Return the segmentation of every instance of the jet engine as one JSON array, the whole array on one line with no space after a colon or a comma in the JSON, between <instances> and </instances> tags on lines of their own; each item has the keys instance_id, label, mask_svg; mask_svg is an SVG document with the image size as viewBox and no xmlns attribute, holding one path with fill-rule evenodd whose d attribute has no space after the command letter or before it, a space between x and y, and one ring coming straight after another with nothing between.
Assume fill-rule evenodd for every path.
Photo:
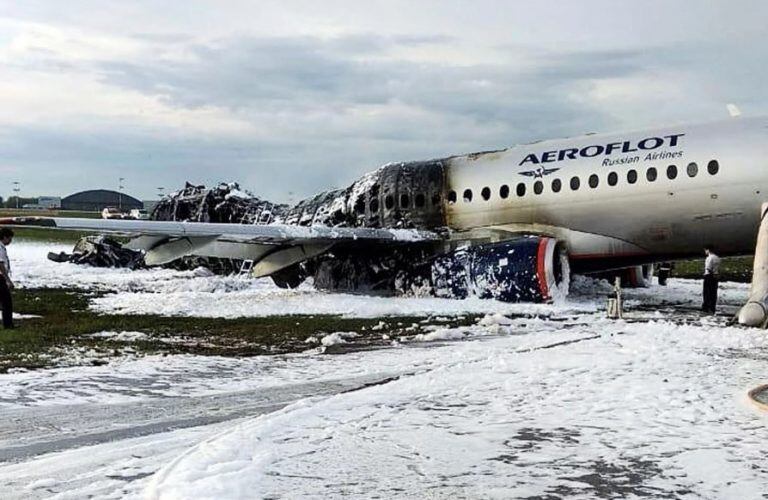
<instances>
[{"instance_id":1,"label":"jet engine","mask_svg":"<svg viewBox=\"0 0 768 500\"><path fill-rule=\"evenodd\" d=\"M507 302L548 302L555 298L567 295L570 277L568 258L563 244L552 238L536 236L524 236L502 242L470 246L437 257L432 264L432 283L437 296L453 298L464 298L471 296L494 299Z\"/></svg>"}]
</instances>

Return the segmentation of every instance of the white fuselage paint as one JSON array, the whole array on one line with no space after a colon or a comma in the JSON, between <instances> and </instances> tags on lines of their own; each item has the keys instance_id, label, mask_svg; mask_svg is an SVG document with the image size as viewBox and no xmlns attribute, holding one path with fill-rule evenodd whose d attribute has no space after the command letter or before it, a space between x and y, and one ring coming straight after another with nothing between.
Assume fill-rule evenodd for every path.
<instances>
[{"instance_id":1,"label":"white fuselage paint","mask_svg":"<svg viewBox=\"0 0 768 500\"><path fill-rule=\"evenodd\" d=\"M453 157L446 164L446 200L451 190L456 192L457 202L446 204L446 217L456 239L511 232L539 232L556 236L567 243L572 258L592 258L644 256L640 260L657 255L664 258L683 258L701 254L704 244L713 244L725 255L753 253L759 223L760 207L768 194L768 118L730 120L706 125L687 125L627 134L595 135L516 146L502 151ZM667 138L662 146L652 149L633 151L644 139ZM599 145L611 153L584 158L576 150L595 155L600 149ZM719 171L713 176L708 171L708 163L718 161ZM677 177L669 180L667 173L668 165L677 166ZM657 179L650 182L646 176L650 167L657 169ZM607 184L610 172L617 173L618 182L614 187ZM637 171L637 180L633 185L627 181L629 170ZM687 171L689 163L696 163L698 172L692 178ZM572 190L570 184L572 177L579 177L580 189ZM504 200L499 194L503 185L509 186L509 196ZM597 175L599 183L594 189L588 184L591 175ZM534 194L535 181L543 182L542 194ZM552 183L557 178L562 185L560 192L553 192ZM525 184L525 196L517 196L518 183ZM482 192L487 186L492 194L488 200L483 199ZM463 200L466 189L472 190L472 201ZM642 145L649 148L659 143L650 139ZM649 156L665 152L665 160ZM538 170L539 179L531 177Z\"/></svg>"}]
</instances>

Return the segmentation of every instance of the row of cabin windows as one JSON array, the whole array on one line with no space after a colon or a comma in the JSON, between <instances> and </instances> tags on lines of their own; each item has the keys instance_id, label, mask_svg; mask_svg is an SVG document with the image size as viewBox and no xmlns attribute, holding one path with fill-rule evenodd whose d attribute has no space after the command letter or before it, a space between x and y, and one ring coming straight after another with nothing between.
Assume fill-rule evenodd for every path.
<instances>
[{"instance_id":1,"label":"row of cabin windows","mask_svg":"<svg viewBox=\"0 0 768 500\"><path fill-rule=\"evenodd\" d=\"M649 167L645 172L645 177L648 182L654 182L658 179L659 173L656 167ZM698 163L693 162L688 164L685 170L689 178L695 178L699 172ZM670 164L666 169L666 176L670 181L678 178L678 167ZM637 183L639 175L637 170L633 169L626 172L627 183L632 185ZM591 174L586 181L590 188L595 189L600 185L600 177L596 174ZM707 164L707 172L714 177L719 171L719 163L716 159ZM610 172L606 179L608 186L616 186L619 181L619 175L615 172ZM571 191L578 191L581 186L581 179L577 176L570 178L569 184ZM559 193L563 187L561 179L557 178L551 181L551 190L555 193ZM544 192L544 183L541 179L533 183L533 191L537 196ZM502 185L499 190L499 197L506 200L510 194L510 186ZM527 187L525 183L519 183L516 187L516 196L521 197L526 195ZM491 191L490 187L484 187L480 193L483 200L488 201L491 197ZM473 193L471 189L466 189L463 193L463 202L471 202L473 198ZM454 190L448 193L448 202L452 204L457 202L457 194Z\"/></svg>"},{"instance_id":2,"label":"row of cabin windows","mask_svg":"<svg viewBox=\"0 0 768 500\"><path fill-rule=\"evenodd\" d=\"M421 193L416 194L413 199L413 207L411 207L411 199L408 194L404 193L399 196L399 208L404 209L414 208L419 209L425 208L427 204L427 199L425 194ZM392 195L387 195L384 200L384 205L387 210L391 210L395 208L395 197ZM369 209L372 214L378 213L380 207L378 198L374 198L370 200ZM356 212L361 215L365 213L365 206L361 199L355 206ZM433 207L438 207L441 202L441 198L439 194L434 194L431 199Z\"/></svg>"}]
</instances>

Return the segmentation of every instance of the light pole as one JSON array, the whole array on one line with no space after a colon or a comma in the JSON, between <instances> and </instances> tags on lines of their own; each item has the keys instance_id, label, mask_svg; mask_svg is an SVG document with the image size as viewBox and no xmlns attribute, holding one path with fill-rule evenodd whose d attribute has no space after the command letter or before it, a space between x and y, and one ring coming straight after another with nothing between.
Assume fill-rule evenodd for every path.
<instances>
[{"instance_id":1,"label":"light pole","mask_svg":"<svg viewBox=\"0 0 768 500\"><path fill-rule=\"evenodd\" d=\"M162 199L164 195L164 187L157 187L158 193L159 198Z\"/></svg>"},{"instance_id":2,"label":"light pole","mask_svg":"<svg viewBox=\"0 0 768 500\"><path fill-rule=\"evenodd\" d=\"M126 178L120 177L119 180L119 209L121 213L122 211L122 191L124 188L123 183L125 179Z\"/></svg>"},{"instance_id":3,"label":"light pole","mask_svg":"<svg viewBox=\"0 0 768 500\"><path fill-rule=\"evenodd\" d=\"M15 193L16 199L16 208L19 209L20 207L20 182L16 181L13 182L14 186L13 191Z\"/></svg>"}]
</instances>

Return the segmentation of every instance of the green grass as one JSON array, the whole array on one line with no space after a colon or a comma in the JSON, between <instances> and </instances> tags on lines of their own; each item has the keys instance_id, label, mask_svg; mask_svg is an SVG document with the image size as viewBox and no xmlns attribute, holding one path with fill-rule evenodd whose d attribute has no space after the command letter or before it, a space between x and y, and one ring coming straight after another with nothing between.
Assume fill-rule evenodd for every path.
<instances>
[{"instance_id":1,"label":"green grass","mask_svg":"<svg viewBox=\"0 0 768 500\"><path fill-rule=\"evenodd\" d=\"M753 257L735 257L723 258L720 267L720 280L725 281L750 282L752 277L753 261ZM703 276L704 268L704 259L699 260L676 262L672 275L674 277L699 279Z\"/></svg>"},{"instance_id":2,"label":"green grass","mask_svg":"<svg viewBox=\"0 0 768 500\"><path fill-rule=\"evenodd\" d=\"M60 243L69 243L74 244L83 236L97 233L82 231L65 231L41 227L15 227L13 228L17 241L38 241ZM100 213L96 212L68 211L0 209L0 217L61 217L84 218L100 218Z\"/></svg>"},{"instance_id":3,"label":"green grass","mask_svg":"<svg viewBox=\"0 0 768 500\"><path fill-rule=\"evenodd\" d=\"M14 298L17 313L43 316L39 318L20 321L15 331L0 331L0 373L12 368L38 368L56 365L63 355L61 349L83 349L96 351L104 358L122 355L127 349L144 354L183 354L246 356L299 352L315 346L304 342L310 337L318 337L337 331L359 331L370 344L385 344L381 334L396 336L404 334L406 328L424 319L424 317L401 317L383 320L390 324L380 330L371 330L381 319L344 318L330 315L308 316L277 316L261 318L218 319L156 316L152 315L101 315L88 310L88 303L94 294L76 290L42 289L24 289L15 291ZM125 343L107 339L92 338L88 335L103 331L139 331L151 336L150 340ZM473 325L478 317L470 315L445 323L449 326ZM410 336L422 332L420 328L407 332ZM160 339L171 339L177 342L165 342Z\"/></svg>"},{"instance_id":4,"label":"green grass","mask_svg":"<svg viewBox=\"0 0 768 500\"><path fill-rule=\"evenodd\" d=\"M60 243L70 243L74 245L81 237L99 233L80 231L66 231L39 227L14 227L13 230L15 234L15 241L19 242L28 241Z\"/></svg>"},{"instance_id":5,"label":"green grass","mask_svg":"<svg viewBox=\"0 0 768 500\"><path fill-rule=\"evenodd\" d=\"M57 210L44 210L18 209L0 208L0 217L55 217L78 218L89 218L96 219L101 218L101 212L79 211Z\"/></svg>"}]
</instances>

